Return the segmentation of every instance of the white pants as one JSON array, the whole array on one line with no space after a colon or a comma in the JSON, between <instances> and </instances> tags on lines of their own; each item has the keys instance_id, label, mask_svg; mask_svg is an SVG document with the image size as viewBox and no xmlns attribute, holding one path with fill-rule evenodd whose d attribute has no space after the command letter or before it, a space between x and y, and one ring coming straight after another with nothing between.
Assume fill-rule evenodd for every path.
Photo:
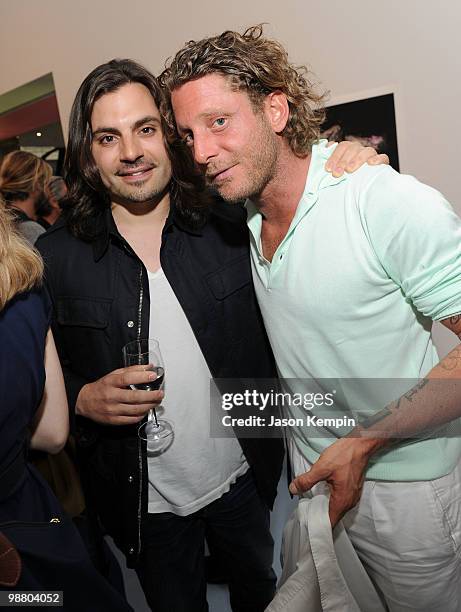
<instances>
[{"instance_id":1,"label":"white pants","mask_svg":"<svg viewBox=\"0 0 461 612\"><path fill-rule=\"evenodd\" d=\"M461 462L449 475L430 481L400 482L380 481L365 481L361 498L357 506L347 513L343 520L343 524L367 572L380 590L391 612L461 612ZM310 470L310 463L301 455L291 440L289 444L293 470L296 475ZM324 491L326 484L320 483L313 488L313 493Z\"/></svg>"}]
</instances>

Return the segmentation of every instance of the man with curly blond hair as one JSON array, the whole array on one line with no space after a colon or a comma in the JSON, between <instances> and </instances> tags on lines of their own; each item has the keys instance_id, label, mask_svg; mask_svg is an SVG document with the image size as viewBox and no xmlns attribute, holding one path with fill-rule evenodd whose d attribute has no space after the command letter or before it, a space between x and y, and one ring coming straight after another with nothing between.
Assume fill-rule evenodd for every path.
<instances>
[{"instance_id":1,"label":"man with curly blond hair","mask_svg":"<svg viewBox=\"0 0 461 612\"><path fill-rule=\"evenodd\" d=\"M433 378L453 379L461 377L461 346L440 362L431 339L432 320L438 320L461 338L461 222L440 193L386 166L364 166L352 175L332 176L326 170L331 152L318 138L323 116L323 95L316 94L306 70L292 65L282 44L265 37L259 25L241 34L230 31L200 41L187 43L168 65L161 78L170 95L170 117L211 187L230 203L245 199L250 235L253 281L280 375L285 378L400 379L379 398L360 389L353 407L359 424L350 432L341 428L296 427L291 432L292 461L297 477L290 486L293 493L324 490L324 480L330 487L330 518L334 526L342 517L352 542L391 610L460 611L461 500L460 439L443 427L425 439L416 438L421 431L434 429L461 415L461 400L453 385L441 388Z\"/></svg>"}]
</instances>

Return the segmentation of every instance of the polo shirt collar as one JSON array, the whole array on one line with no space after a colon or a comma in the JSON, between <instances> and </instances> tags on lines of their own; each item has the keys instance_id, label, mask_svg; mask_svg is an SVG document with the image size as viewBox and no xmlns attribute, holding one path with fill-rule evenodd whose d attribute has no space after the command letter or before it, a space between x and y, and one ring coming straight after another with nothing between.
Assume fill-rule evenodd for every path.
<instances>
[{"instance_id":1,"label":"polo shirt collar","mask_svg":"<svg viewBox=\"0 0 461 612\"><path fill-rule=\"evenodd\" d=\"M344 174L340 177L335 177L329 172L325 171L325 165L335 148L326 147L328 140L322 140L313 145L311 159L308 174L304 191L291 224L291 229L295 227L301 220L317 202L320 191L338 184L346 179Z\"/></svg>"},{"instance_id":2,"label":"polo shirt collar","mask_svg":"<svg viewBox=\"0 0 461 612\"><path fill-rule=\"evenodd\" d=\"M332 153L334 147L326 147L327 140L322 140L313 145L311 158L305 188L298 205L288 233L295 228L299 222L315 204L318 198L318 195L321 190L335 185L346 179L344 174L340 177L335 177L330 173L325 170L325 164ZM259 238L261 232L262 220L262 216L255 204L248 198L245 203L245 207L247 211L247 224L251 233Z\"/></svg>"}]
</instances>

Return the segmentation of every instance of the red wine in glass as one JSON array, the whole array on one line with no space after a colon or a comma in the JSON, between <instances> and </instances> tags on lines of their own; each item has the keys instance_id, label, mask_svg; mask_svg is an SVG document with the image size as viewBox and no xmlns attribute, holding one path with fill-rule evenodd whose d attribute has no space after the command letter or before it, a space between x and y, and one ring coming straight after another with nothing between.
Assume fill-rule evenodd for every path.
<instances>
[{"instance_id":1,"label":"red wine in glass","mask_svg":"<svg viewBox=\"0 0 461 612\"><path fill-rule=\"evenodd\" d=\"M144 391L152 391L160 389L164 381L165 373L164 363L159 344L156 339L149 338L132 341L123 347L122 351L124 364L126 367L134 365L146 365L146 370L153 371L157 376L154 380L129 386L133 389ZM173 428L171 423L167 420L163 418L158 418L155 408L149 410L147 421L141 424L138 430L138 434L141 439L147 442L147 451L155 453L159 453L165 450L171 443L173 435Z\"/></svg>"}]
</instances>

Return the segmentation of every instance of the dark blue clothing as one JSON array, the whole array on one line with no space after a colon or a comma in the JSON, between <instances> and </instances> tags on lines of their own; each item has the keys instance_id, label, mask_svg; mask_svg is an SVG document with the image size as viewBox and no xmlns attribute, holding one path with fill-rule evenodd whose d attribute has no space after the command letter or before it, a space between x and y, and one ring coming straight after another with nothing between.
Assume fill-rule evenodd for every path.
<instances>
[{"instance_id":1,"label":"dark blue clothing","mask_svg":"<svg viewBox=\"0 0 461 612\"><path fill-rule=\"evenodd\" d=\"M28 445L30 425L42 399L45 381L44 357L46 336L50 320L50 302L43 291L34 291L14 297L0 313L0 484L0 529L16 548L21 558L21 574L14 590L62 590L64 594L64 610L71 612L100 612L104 610L127 612L132 609L109 584L101 577L93 566L75 527L60 506L49 486L33 466L27 463L14 480L5 485L4 473Z\"/></svg>"},{"instance_id":2,"label":"dark blue clothing","mask_svg":"<svg viewBox=\"0 0 461 612\"><path fill-rule=\"evenodd\" d=\"M29 437L29 426L40 403L43 393L45 380L44 357L45 340L50 320L50 303L44 291L34 291L16 296L0 313L0 471L6 468L24 447ZM13 493L0 504L0 523L11 520L22 521L48 521L62 513L58 502L41 476L31 465L27 464L23 477L19 480Z\"/></svg>"}]
</instances>

